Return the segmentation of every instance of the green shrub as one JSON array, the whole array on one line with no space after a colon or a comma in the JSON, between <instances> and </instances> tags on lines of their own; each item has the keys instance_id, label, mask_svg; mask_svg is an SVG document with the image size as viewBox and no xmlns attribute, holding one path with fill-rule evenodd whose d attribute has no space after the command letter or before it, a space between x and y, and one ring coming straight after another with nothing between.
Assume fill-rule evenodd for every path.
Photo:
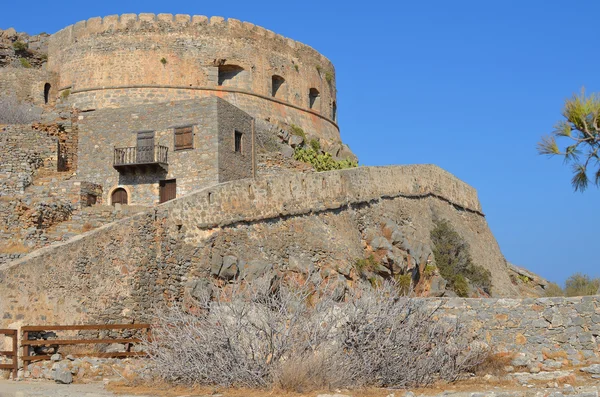
<instances>
[{"instance_id":1,"label":"green shrub","mask_svg":"<svg viewBox=\"0 0 600 397\"><path fill-rule=\"evenodd\" d=\"M359 163L349 160L335 160L330 153L321 153L311 148L304 148L296 147L294 154L294 160L305 162L311 164L318 172L324 171L337 170L357 167Z\"/></svg>"},{"instance_id":2,"label":"green shrub","mask_svg":"<svg viewBox=\"0 0 600 397\"><path fill-rule=\"evenodd\" d=\"M319 152L321 149L320 141L318 139L314 139L314 138L309 141L309 145L314 151Z\"/></svg>"},{"instance_id":3,"label":"green shrub","mask_svg":"<svg viewBox=\"0 0 600 397\"><path fill-rule=\"evenodd\" d=\"M463 276L459 274L454 277L452 284L453 289L456 294L460 297L468 297L469 286L464 276Z\"/></svg>"},{"instance_id":4,"label":"green shrub","mask_svg":"<svg viewBox=\"0 0 600 397\"><path fill-rule=\"evenodd\" d=\"M163 64L163 66L167 64L168 63L167 59L163 57L163 58L160 59L161 64Z\"/></svg>"},{"instance_id":5,"label":"green shrub","mask_svg":"<svg viewBox=\"0 0 600 397\"><path fill-rule=\"evenodd\" d=\"M13 47L16 52L26 52L28 49L28 45L25 43L21 41L16 41L13 43Z\"/></svg>"},{"instance_id":6,"label":"green shrub","mask_svg":"<svg viewBox=\"0 0 600 397\"><path fill-rule=\"evenodd\" d=\"M373 271L377 267L378 263L375 259L374 255L371 254L368 258L364 258L358 259L355 261L354 266L360 276L364 276L365 273L369 271Z\"/></svg>"},{"instance_id":7,"label":"green shrub","mask_svg":"<svg viewBox=\"0 0 600 397\"><path fill-rule=\"evenodd\" d=\"M67 99L70 95L70 89L65 89L67 90L64 90L61 94L62 99Z\"/></svg>"},{"instance_id":8,"label":"green shrub","mask_svg":"<svg viewBox=\"0 0 600 397\"><path fill-rule=\"evenodd\" d=\"M436 270L436 266L431 264L427 264L423 272L424 276L429 277L433 276L434 275Z\"/></svg>"},{"instance_id":9,"label":"green shrub","mask_svg":"<svg viewBox=\"0 0 600 397\"><path fill-rule=\"evenodd\" d=\"M552 282L551 281L545 289L544 294L545 297L560 297L565 296L565 292L563 290L558 284Z\"/></svg>"},{"instance_id":10,"label":"green shrub","mask_svg":"<svg viewBox=\"0 0 600 397\"><path fill-rule=\"evenodd\" d=\"M319 74L322 72L322 66L318 65L316 65L316 69Z\"/></svg>"},{"instance_id":11,"label":"green shrub","mask_svg":"<svg viewBox=\"0 0 600 397\"><path fill-rule=\"evenodd\" d=\"M289 132L294 135L301 136L306 142L306 135L304 131L300 126L293 124L291 124L290 127L291 131Z\"/></svg>"},{"instance_id":12,"label":"green shrub","mask_svg":"<svg viewBox=\"0 0 600 397\"><path fill-rule=\"evenodd\" d=\"M527 284L533 280L525 275L519 274L517 277L522 283Z\"/></svg>"},{"instance_id":13,"label":"green shrub","mask_svg":"<svg viewBox=\"0 0 600 397\"><path fill-rule=\"evenodd\" d=\"M569 297L580 296L595 295L600 287L600 278L591 279L588 275L586 275L579 273L575 273L568 278L565 283L565 295Z\"/></svg>"},{"instance_id":14,"label":"green shrub","mask_svg":"<svg viewBox=\"0 0 600 397\"><path fill-rule=\"evenodd\" d=\"M325 75L326 79L326 80L330 85L333 81L334 76L333 73L331 71L327 71Z\"/></svg>"},{"instance_id":15,"label":"green shrub","mask_svg":"<svg viewBox=\"0 0 600 397\"><path fill-rule=\"evenodd\" d=\"M22 66L22 67L27 68L32 68L32 66L28 60L24 58L21 58L19 59Z\"/></svg>"},{"instance_id":16,"label":"green shrub","mask_svg":"<svg viewBox=\"0 0 600 397\"><path fill-rule=\"evenodd\" d=\"M407 273L408 274L398 275L395 278L399 293L402 295L406 295L410 294L411 290L412 282L412 278L411 274Z\"/></svg>"},{"instance_id":17,"label":"green shrub","mask_svg":"<svg viewBox=\"0 0 600 397\"><path fill-rule=\"evenodd\" d=\"M468 292L467 278L473 286L483 289L486 293L490 294L492 286L490 271L478 265L473 264L468 243L455 231L448 220L435 221L435 226L430 235L434 247L433 251L436 264L442 277L447 280L450 288L460 296L466 296Z\"/></svg>"},{"instance_id":18,"label":"green shrub","mask_svg":"<svg viewBox=\"0 0 600 397\"><path fill-rule=\"evenodd\" d=\"M294 64L294 68L296 71L297 73L299 70L299 65L298 64Z\"/></svg>"}]
</instances>

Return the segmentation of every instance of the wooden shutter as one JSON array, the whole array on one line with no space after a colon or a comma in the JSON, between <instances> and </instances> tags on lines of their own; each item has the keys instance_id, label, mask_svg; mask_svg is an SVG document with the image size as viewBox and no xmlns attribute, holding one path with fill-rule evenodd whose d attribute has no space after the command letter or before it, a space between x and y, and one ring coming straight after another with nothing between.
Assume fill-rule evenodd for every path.
<instances>
[{"instance_id":1,"label":"wooden shutter","mask_svg":"<svg viewBox=\"0 0 600 397\"><path fill-rule=\"evenodd\" d=\"M175 128L175 150L189 149L193 148L193 126L188 126L186 127L181 127Z\"/></svg>"},{"instance_id":2,"label":"wooden shutter","mask_svg":"<svg viewBox=\"0 0 600 397\"><path fill-rule=\"evenodd\" d=\"M176 198L176 180L174 179L172 180L163 180L159 182L159 186L160 204L165 202Z\"/></svg>"}]
</instances>

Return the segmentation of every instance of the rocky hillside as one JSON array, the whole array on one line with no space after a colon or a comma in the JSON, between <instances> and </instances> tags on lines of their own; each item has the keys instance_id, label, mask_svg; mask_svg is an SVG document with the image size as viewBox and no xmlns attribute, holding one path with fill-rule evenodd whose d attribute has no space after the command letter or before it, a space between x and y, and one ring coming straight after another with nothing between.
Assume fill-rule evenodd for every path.
<instances>
[{"instance_id":1,"label":"rocky hillside","mask_svg":"<svg viewBox=\"0 0 600 397\"><path fill-rule=\"evenodd\" d=\"M44 33L37 35L31 36L25 33L18 33L12 28L5 30L0 30L0 67L13 66L11 67L40 68L47 60L47 44L49 35Z\"/></svg>"}]
</instances>

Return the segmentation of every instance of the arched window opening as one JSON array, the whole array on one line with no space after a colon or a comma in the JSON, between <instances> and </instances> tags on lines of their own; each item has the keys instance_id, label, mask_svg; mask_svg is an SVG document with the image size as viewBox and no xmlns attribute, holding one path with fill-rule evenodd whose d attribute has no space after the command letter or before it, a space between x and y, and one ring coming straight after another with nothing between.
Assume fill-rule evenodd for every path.
<instances>
[{"instance_id":1,"label":"arched window opening","mask_svg":"<svg viewBox=\"0 0 600 397\"><path fill-rule=\"evenodd\" d=\"M44 86L44 98L45 104L48 104L49 102L49 97L51 88L51 84L47 83Z\"/></svg>"},{"instance_id":2,"label":"arched window opening","mask_svg":"<svg viewBox=\"0 0 600 397\"><path fill-rule=\"evenodd\" d=\"M111 196L111 203L114 207L116 204L127 205L128 203L128 196L127 191L123 188L118 188L113 191L113 192Z\"/></svg>"},{"instance_id":3,"label":"arched window opening","mask_svg":"<svg viewBox=\"0 0 600 397\"><path fill-rule=\"evenodd\" d=\"M235 65L220 65L218 68L218 86L239 86L239 82L242 80L245 70L241 66Z\"/></svg>"},{"instance_id":4,"label":"arched window opening","mask_svg":"<svg viewBox=\"0 0 600 397\"><path fill-rule=\"evenodd\" d=\"M272 97L277 97L277 94L282 86L285 82L285 79L282 77L277 75L273 75L272 78Z\"/></svg>"},{"instance_id":5,"label":"arched window opening","mask_svg":"<svg viewBox=\"0 0 600 397\"><path fill-rule=\"evenodd\" d=\"M333 101L332 106L332 120L335 122L337 122L337 105L336 101Z\"/></svg>"},{"instance_id":6,"label":"arched window opening","mask_svg":"<svg viewBox=\"0 0 600 397\"><path fill-rule=\"evenodd\" d=\"M310 88L309 95L309 103L310 109L317 109L317 111L320 107L320 95L319 91L315 88Z\"/></svg>"}]
</instances>

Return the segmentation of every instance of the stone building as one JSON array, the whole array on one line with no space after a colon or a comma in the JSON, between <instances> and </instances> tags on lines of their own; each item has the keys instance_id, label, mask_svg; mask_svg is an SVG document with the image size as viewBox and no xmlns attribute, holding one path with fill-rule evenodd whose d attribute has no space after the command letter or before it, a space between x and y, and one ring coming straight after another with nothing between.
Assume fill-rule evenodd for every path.
<instances>
[{"instance_id":1,"label":"stone building","mask_svg":"<svg viewBox=\"0 0 600 397\"><path fill-rule=\"evenodd\" d=\"M254 143L255 120L270 129L300 128L308 139L317 139L321 147L338 158L354 155L341 142L337 119L335 71L330 61L310 47L249 23L215 17L163 14L126 14L82 21L51 35L29 36L5 30L0 38L8 52L21 47L5 60L8 66L0 68L0 91L49 110L74 110L78 115L70 127L77 136L77 146L72 156L79 160L74 170L78 180L99 185L102 189L102 202L153 205L213 184L256 175ZM17 60L26 56L34 67L24 69ZM97 202L99 198L90 197L90 202Z\"/></svg>"},{"instance_id":2,"label":"stone building","mask_svg":"<svg viewBox=\"0 0 600 397\"><path fill-rule=\"evenodd\" d=\"M253 117L218 97L208 97L200 99L104 109L82 113L79 117L78 178L103 186L104 202L111 204L151 205L161 203L205 187L232 180L253 177L255 170L253 128Z\"/></svg>"}]
</instances>

